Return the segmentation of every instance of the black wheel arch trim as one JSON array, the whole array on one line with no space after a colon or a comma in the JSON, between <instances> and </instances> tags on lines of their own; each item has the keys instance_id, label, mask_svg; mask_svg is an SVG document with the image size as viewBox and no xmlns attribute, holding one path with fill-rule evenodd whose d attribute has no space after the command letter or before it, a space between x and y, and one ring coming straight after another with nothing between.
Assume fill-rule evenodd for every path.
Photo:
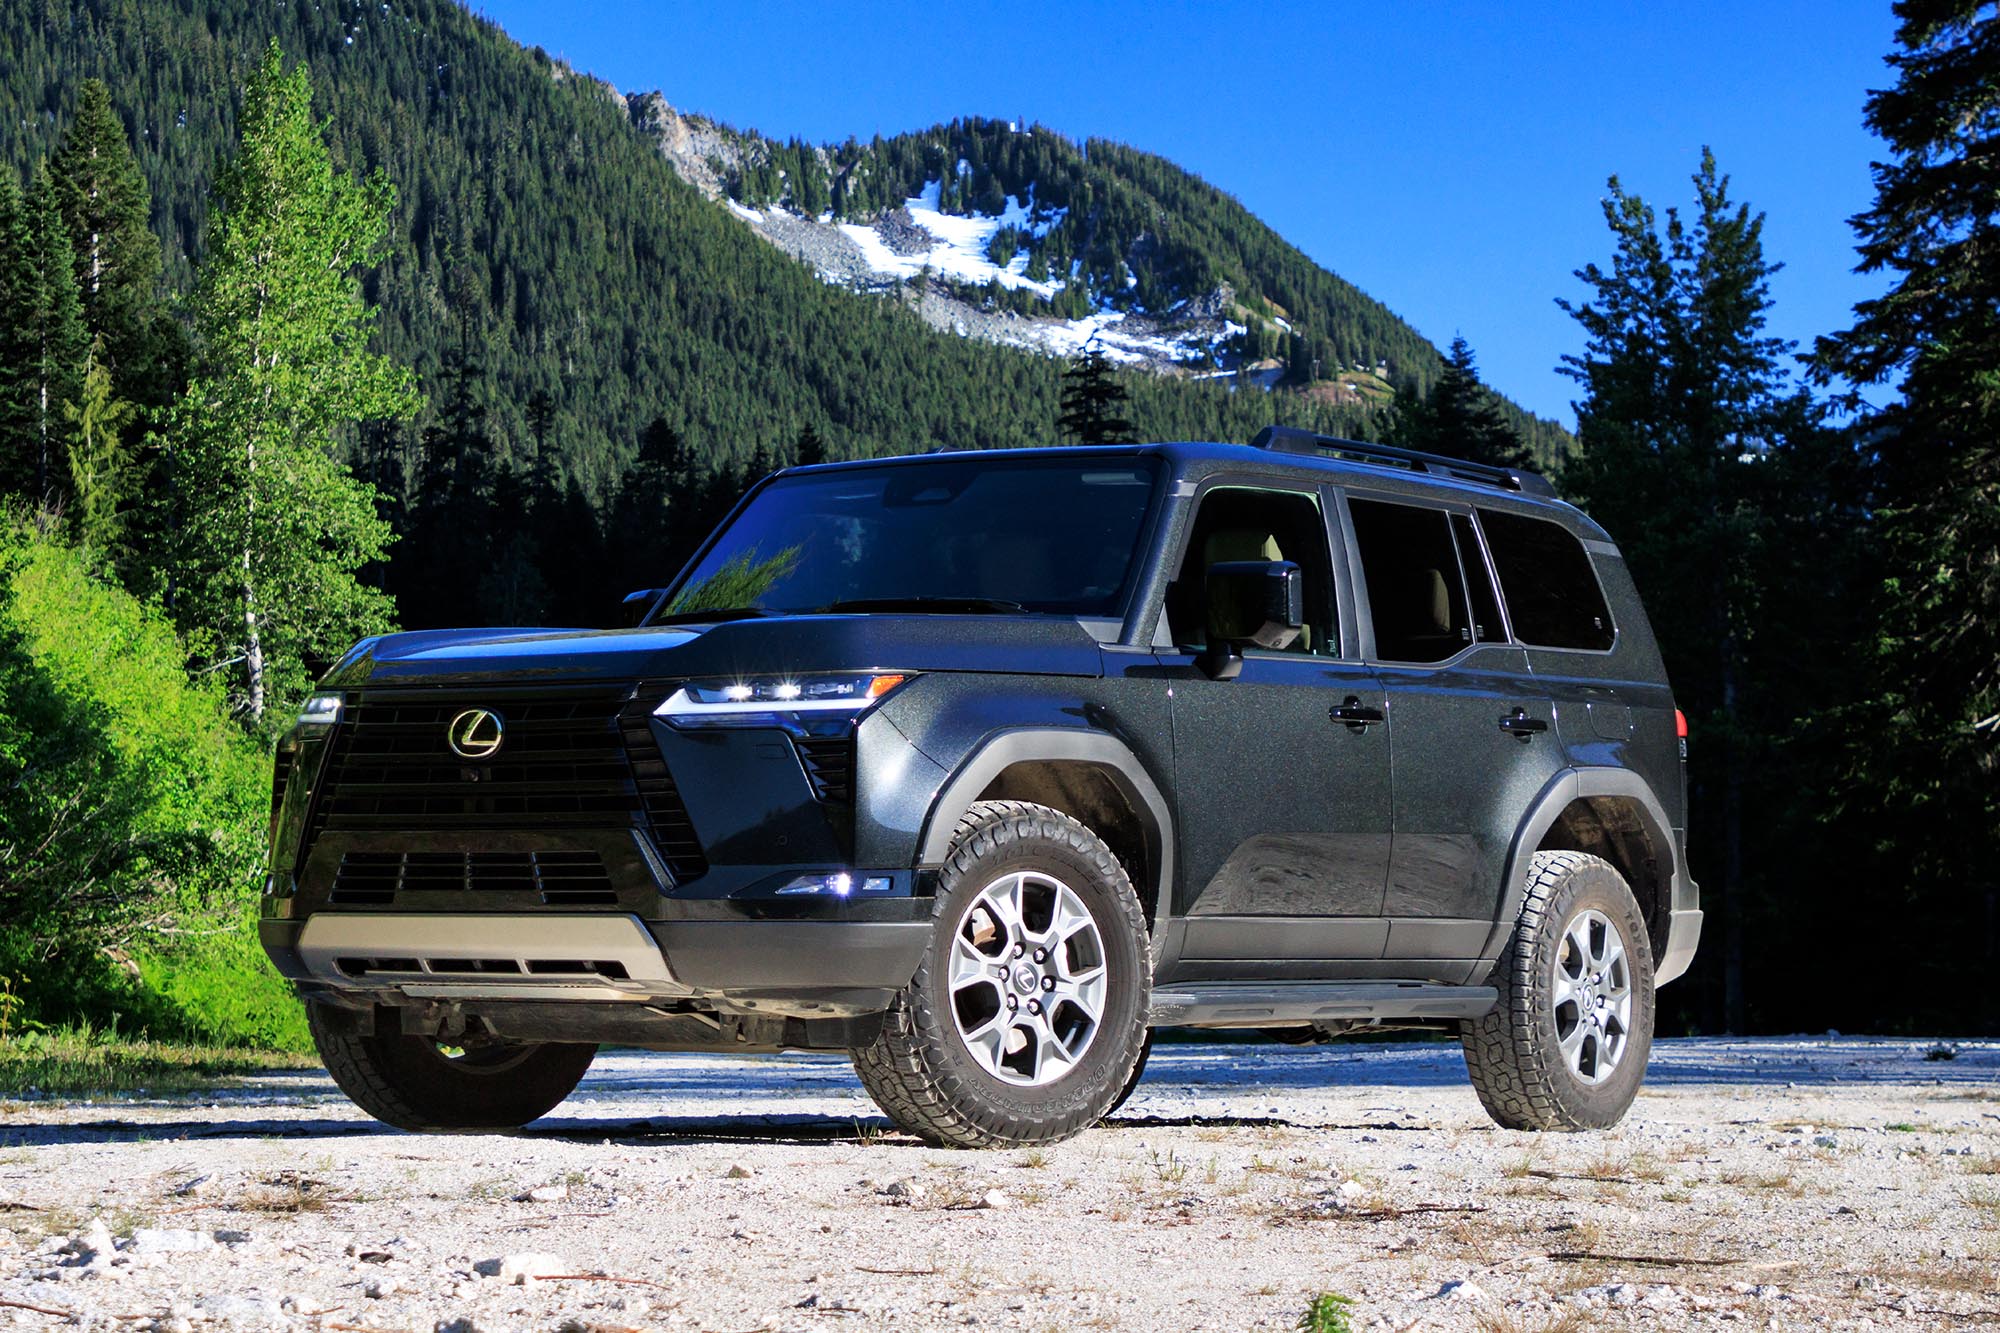
<instances>
[{"instance_id":1,"label":"black wheel arch trim","mask_svg":"<svg viewBox=\"0 0 2000 1333\"><path fill-rule=\"evenodd\" d=\"M1144 827L1155 895L1155 937L1171 915L1175 829L1170 806L1157 784L1129 747L1110 734L1077 729L1032 727L1003 730L987 736L952 773L934 801L919 844L919 863L930 868L944 862L958 821L1000 773L1020 763L1071 762L1093 764L1106 772L1139 817Z\"/></svg>"},{"instance_id":2,"label":"black wheel arch trim","mask_svg":"<svg viewBox=\"0 0 2000 1333\"><path fill-rule=\"evenodd\" d=\"M1487 963L1494 963L1512 932L1526 896L1531 863L1539 845L1565 809L1575 800L1594 797L1629 798L1636 802L1654 845L1667 849L1669 881L1668 901L1664 904L1670 923L1692 912L1699 921L1697 890L1682 861L1680 841L1662 803L1647 782L1631 770L1608 767L1572 767L1555 774L1535 797L1512 842L1505 869L1499 911L1480 958Z\"/></svg>"}]
</instances>

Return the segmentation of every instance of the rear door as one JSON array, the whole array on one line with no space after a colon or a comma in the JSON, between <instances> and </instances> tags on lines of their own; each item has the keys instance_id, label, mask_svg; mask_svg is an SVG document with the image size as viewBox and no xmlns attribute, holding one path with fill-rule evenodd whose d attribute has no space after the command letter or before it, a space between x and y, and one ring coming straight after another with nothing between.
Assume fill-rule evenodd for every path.
<instances>
[{"instance_id":1,"label":"rear door","mask_svg":"<svg viewBox=\"0 0 2000 1333\"><path fill-rule=\"evenodd\" d=\"M1384 683L1394 729L1393 847L1384 902L1387 958L1406 961L1411 976L1461 982L1484 947L1499 908L1506 859L1522 813L1564 763L1549 697L1530 674L1525 651L1510 638L1476 520L1468 506L1349 491L1345 506L1361 599L1365 650Z\"/></svg>"},{"instance_id":2,"label":"rear door","mask_svg":"<svg viewBox=\"0 0 2000 1333\"><path fill-rule=\"evenodd\" d=\"M1331 495L1318 489L1226 480L1209 484L1200 495L1167 598L1168 646L1159 651L1170 677L1185 901L1184 976L1203 976L1202 961L1228 960L1209 975L1336 976L1327 960L1379 959L1388 934L1380 918L1390 846L1390 737L1383 686L1351 650L1352 615L1342 633L1343 572L1332 562L1327 524ZM1203 579L1210 564L1236 560L1290 560L1301 567L1307 603L1307 630L1289 650L1247 649L1236 679L1212 680L1193 665L1210 634Z\"/></svg>"}]
</instances>

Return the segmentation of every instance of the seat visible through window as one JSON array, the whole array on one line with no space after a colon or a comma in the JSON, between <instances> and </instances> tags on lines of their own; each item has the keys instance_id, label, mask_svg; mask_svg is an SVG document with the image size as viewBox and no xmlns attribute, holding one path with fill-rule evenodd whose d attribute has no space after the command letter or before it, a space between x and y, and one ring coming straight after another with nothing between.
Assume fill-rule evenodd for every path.
<instances>
[{"instance_id":1,"label":"seat visible through window","mask_svg":"<svg viewBox=\"0 0 2000 1333\"><path fill-rule=\"evenodd\" d=\"M1440 662L1455 655L1473 642L1462 574L1448 514L1444 510L1356 499L1349 503L1366 584L1379 660L1418 663Z\"/></svg>"},{"instance_id":2,"label":"seat visible through window","mask_svg":"<svg viewBox=\"0 0 2000 1333\"><path fill-rule=\"evenodd\" d=\"M1287 652L1329 655L1336 653L1330 562L1325 527L1317 502L1310 496L1298 493L1227 487L1210 491L1201 502L1177 578L1169 588L1167 598L1170 632L1177 646L1197 651L1208 646L1223 623L1241 618L1229 614L1237 609L1209 605L1206 587L1207 569L1216 563L1244 561L1289 561L1300 566L1307 624Z\"/></svg>"}]
</instances>

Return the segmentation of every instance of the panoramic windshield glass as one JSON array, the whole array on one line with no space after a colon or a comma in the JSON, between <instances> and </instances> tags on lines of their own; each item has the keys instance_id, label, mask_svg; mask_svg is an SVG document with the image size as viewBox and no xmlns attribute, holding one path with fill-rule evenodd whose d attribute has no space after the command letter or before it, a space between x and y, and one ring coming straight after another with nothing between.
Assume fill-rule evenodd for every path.
<instances>
[{"instance_id":1,"label":"panoramic windshield glass","mask_svg":"<svg viewBox=\"0 0 2000 1333\"><path fill-rule=\"evenodd\" d=\"M665 618L689 619L696 612L791 613L843 611L1032 612L1112 616L1122 609L1137 543L1153 498L1159 463L1151 459L986 458L929 460L785 477L771 484L724 530L665 608Z\"/></svg>"}]
</instances>

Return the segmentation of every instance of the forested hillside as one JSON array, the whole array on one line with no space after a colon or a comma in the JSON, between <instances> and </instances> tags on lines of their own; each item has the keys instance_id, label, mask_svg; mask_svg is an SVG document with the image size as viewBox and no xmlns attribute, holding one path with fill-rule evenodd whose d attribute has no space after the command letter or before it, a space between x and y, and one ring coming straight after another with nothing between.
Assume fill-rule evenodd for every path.
<instances>
[{"instance_id":1,"label":"forested hillside","mask_svg":"<svg viewBox=\"0 0 2000 1333\"><path fill-rule=\"evenodd\" d=\"M494 465L527 468L539 433L552 444L559 470L596 503L608 499L646 424L662 416L708 464L747 462L760 445L778 451L811 422L836 455L890 449L1046 442L1055 413L1058 365L935 336L892 304L827 290L686 186L630 127L615 96L444 0L317 6L151 0L141 3L6 1L0 7L11 50L0 70L0 153L19 172L54 147L84 77L102 77L130 128L152 194L171 287L183 291L199 254L214 163L231 138L238 91L249 62L272 35L313 70L338 157L354 169L380 167L400 193L392 245L369 290L381 303L380 349L416 367L435 405L447 357L463 348ZM1244 438L1275 415L1350 431L1368 429L1356 411L1286 397L1232 397L1212 387L1141 381L1132 385L1145 432ZM1150 184L1178 175L1188 191L1215 193L1152 157L1105 148L1107 168ZM419 430L396 442L399 463L416 478ZM1398 353L1421 365L1424 346L1404 327ZM529 410L540 394L553 410L545 421ZM920 153L895 178L922 168Z\"/></svg>"}]
</instances>

